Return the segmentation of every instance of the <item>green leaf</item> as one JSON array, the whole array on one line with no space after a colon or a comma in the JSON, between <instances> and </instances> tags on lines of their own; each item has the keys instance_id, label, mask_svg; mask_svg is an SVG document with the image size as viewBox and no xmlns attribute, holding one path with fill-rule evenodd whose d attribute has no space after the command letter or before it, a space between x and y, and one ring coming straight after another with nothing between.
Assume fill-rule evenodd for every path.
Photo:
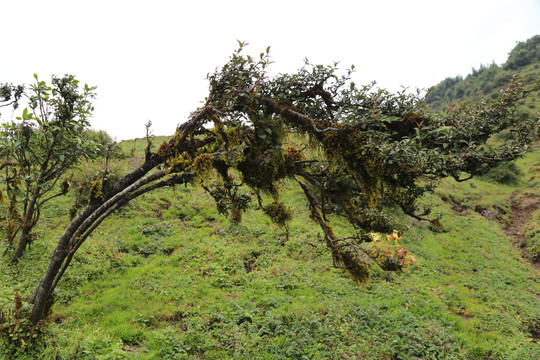
<instances>
[{"instance_id":1,"label":"green leaf","mask_svg":"<svg viewBox=\"0 0 540 360\"><path fill-rule=\"evenodd\" d=\"M430 134L441 131L446 131L452 129L452 126L442 126L440 127L435 129L429 132L429 134Z\"/></svg>"}]
</instances>

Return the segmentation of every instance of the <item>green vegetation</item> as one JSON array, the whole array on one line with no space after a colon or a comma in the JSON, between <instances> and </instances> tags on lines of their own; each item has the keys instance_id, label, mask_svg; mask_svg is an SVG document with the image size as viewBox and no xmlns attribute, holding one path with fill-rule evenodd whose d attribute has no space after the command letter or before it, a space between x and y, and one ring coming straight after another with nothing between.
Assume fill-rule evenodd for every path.
<instances>
[{"instance_id":1,"label":"green vegetation","mask_svg":"<svg viewBox=\"0 0 540 360\"><path fill-rule=\"evenodd\" d=\"M16 249L10 262L17 262L35 237L32 231L40 218L42 205L59 196L65 195L69 190L69 179L63 176L78 164L81 159L97 156L98 144L90 140L89 136L84 136L90 125L88 119L93 108L91 101L95 97L94 88L86 86L80 88L79 83L73 76L53 77L49 86L45 81L39 81L36 74L34 83L26 95L29 105L15 121L2 122L0 129L0 169L3 173L4 192L9 204L3 199L2 203L9 216L6 235L8 244L13 244L18 239ZM9 96L3 95L4 103L9 104ZM19 95L15 89L14 100Z\"/></svg>"},{"instance_id":2,"label":"green vegetation","mask_svg":"<svg viewBox=\"0 0 540 360\"><path fill-rule=\"evenodd\" d=\"M509 242L502 228L510 216L509 194L525 190L539 194L538 173L533 180L526 172L520 185L501 185L474 179L473 185L446 180L424 202L435 203L434 212L441 214L446 233L434 233L426 224L407 219L411 228L404 236L404 244L419 260L406 272L392 274L389 283L385 271L374 269L366 286L357 286L331 264L329 251L313 246L322 242L315 225L305 216L294 216L290 223L290 240L285 242L285 232L261 212L251 211L245 214L242 225L233 225L218 213L212 197L199 187L183 186L146 195L105 221L78 253L72 265L77 271L67 272L57 293L57 301L49 336L49 346L41 358L106 359L292 359L296 358L331 359L436 359L520 359L538 357L540 349L532 338L538 325L538 275ZM69 198L59 198L46 209L51 216L38 228L43 242L36 243L15 267L3 266L0 299L6 308L13 303L13 288L28 297L47 261L42 255L51 251L68 218ZM308 204L290 183L283 183L283 200L294 214L305 213ZM525 173L529 165L540 162L540 152L536 151L517 163ZM120 146L129 149L133 142L124 142Z\"/></svg>"},{"instance_id":3,"label":"green vegetation","mask_svg":"<svg viewBox=\"0 0 540 360\"><path fill-rule=\"evenodd\" d=\"M437 229L442 229L439 218L430 216L431 208L417 203L424 194L433 191L435 180L447 177L462 181L484 174L498 164L521 157L536 139L540 125L540 118L519 116L514 106L538 87L526 89L526 82L514 79L495 99L476 105L463 105L442 113L429 112L420 94L390 93L384 90L373 91L372 85L358 87L351 79L353 67L343 73L335 65L329 66L306 64L294 74L281 74L269 79L266 69L271 62L267 50L257 59L241 53L245 44L240 42L240 46L223 67L208 77L210 88L205 102L186 122L179 126L173 137L154 150L147 126L147 143L142 164L115 182L109 175L109 155L97 178L90 183L86 205L76 214L76 207L50 258L49 264L28 300L32 307L31 322L36 324L47 317L54 297L54 291L80 248L104 220L131 201L149 192L181 184L198 184L214 198L219 214L230 214L233 223L239 224L252 199L256 197L260 208L286 230L291 214L284 205L279 205L279 183L294 179L308 201L309 218L317 223L323 232L324 245L331 251L334 266L345 270L358 285L368 280L371 264L388 271L402 271L414 263L415 258L400 242L400 234L405 228L398 215L405 214L419 220L428 221ZM354 233L339 237L335 232L328 214L340 215L355 229ZM284 141L294 135L301 141L301 148L289 145ZM273 205L264 206L263 195L271 196ZM494 135L505 134L493 143ZM18 259L19 248L13 258Z\"/></svg>"},{"instance_id":4,"label":"green vegetation","mask_svg":"<svg viewBox=\"0 0 540 360\"><path fill-rule=\"evenodd\" d=\"M510 53L507 62L501 66L499 66L493 63L489 65L481 65L478 70L473 68L472 73L465 77L459 76L447 78L435 86L430 92L427 97L427 102L432 108L443 109L453 103L470 102L479 102L487 99L496 97L499 91L507 85L514 75L518 74L523 78L531 77L535 81L539 81L540 77L540 35L537 35L524 42L519 42L516 46ZM540 93L538 90L535 95L529 96L527 100L521 103L521 107L524 112L533 113L540 111Z\"/></svg>"},{"instance_id":5,"label":"green vegetation","mask_svg":"<svg viewBox=\"0 0 540 360\"><path fill-rule=\"evenodd\" d=\"M70 267L55 290L55 304L48 324L29 322L31 307L20 299L30 297L48 264L50 255L76 211L99 201L85 182L105 179L100 170L107 161L107 181L115 183L146 163L150 149L144 139L119 143L121 156L83 163L72 178L75 191L44 204L42 221L36 224L37 241L15 265L9 265L6 257L0 266L0 333L11 337L0 339L0 352L7 359L347 359L533 359L540 356L539 276L531 261L538 258L539 239L540 153L537 142L526 156L515 163L467 183L446 179L434 181L434 193L427 192L416 205L420 209L431 205L432 222L405 215L401 204L385 194L381 218L409 229L403 233L373 235L364 249L372 249L371 260L384 263L370 272L371 281L356 285L348 274L332 266L336 249L328 245L328 240L361 241L341 202L324 196L316 197L316 190L328 194L357 189L347 173L339 172L339 165L354 173L354 165L336 155L323 165L330 169L323 188L297 186L298 170L306 172L314 169L290 166L324 154L325 148L338 147L347 155L358 155L330 130L300 122L300 132L313 131L312 143L320 136L324 144L318 148L306 147L306 138L296 133L287 135L275 117L255 117L255 131L246 135L254 143L248 148L234 136L240 131L214 119L220 142L228 138L230 148L226 152L217 146L204 153L188 154L190 147L165 165L181 167L188 161L199 176L195 181L138 196L107 218L72 255ZM448 128L431 132L427 121L425 135L420 135L414 141L442 140L450 153L456 146L445 138L462 134ZM390 159L397 160L394 166L404 172L406 162L378 143L384 156L368 170L381 169L383 176L399 176L381 164ZM392 268L386 259L410 258L416 256L403 273L384 271ZM153 139L161 151L172 151L177 137ZM383 112L384 124L400 133L408 130L392 123L400 121ZM470 153L482 158L497 147L491 143ZM448 175L459 175L463 168L448 162ZM384 131L368 124L366 133L375 138ZM223 161L239 166L222 176ZM378 93L387 102L408 100ZM497 146L510 138L505 134L492 140ZM488 170L475 162L471 169L481 174ZM447 116L461 125L458 113L450 111ZM372 193L360 195L367 201L378 202ZM203 155L220 153L219 162ZM5 232L6 215L1 213L0 224ZM416 114L436 121L423 111ZM368 183L361 188L378 189ZM384 137L393 146L398 141Z\"/></svg>"}]
</instances>

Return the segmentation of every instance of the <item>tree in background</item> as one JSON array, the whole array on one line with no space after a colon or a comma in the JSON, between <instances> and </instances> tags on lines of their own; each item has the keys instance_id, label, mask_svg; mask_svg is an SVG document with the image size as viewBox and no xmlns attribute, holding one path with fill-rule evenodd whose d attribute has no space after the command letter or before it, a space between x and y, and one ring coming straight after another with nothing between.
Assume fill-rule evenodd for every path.
<instances>
[{"instance_id":1,"label":"tree in background","mask_svg":"<svg viewBox=\"0 0 540 360\"><path fill-rule=\"evenodd\" d=\"M489 97L496 98L499 91L504 88L516 73L526 73L538 78L540 62L540 35L536 35L531 38L523 42L518 42L509 54L507 61L500 66L494 63L483 65L476 69L472 67L472 72L465 77L459 76L446 78L438 84L431 88L427 96L426 101L430 108L438 110L443 110L451 104L465 101L478 103ZM530 97L529 104L534 103L533 97ZM535 105L533 105L528 108L533 109ZM524 113L529 114L528 110Z\"/></svg>"},{"instance_id":2,"label":"tree in background","mask_svg":"<svg viewBox=\"0 0 540 360\"><path fill-rule=\"evenodd\" d=\"M33 239L32 230L39 219L41 206L48 201L67 192L69 188L69 181L61 178L84 157L94 157L97 152L97 144L83 135L89 126L88 118L91 114L95 88L85 85L81 89L78 81L73 76L53 77L50 86L43 81L39 81L35 74L36 83L30 86L27 97L29 105L16 120L3 123L0 132L0 167L5 171L4 178L6 194L9 201L8 209L9 219L7 230L8 244L12 244L18 236L17 246L10 262L17 262Z\"/></svg>"},{"instance_id":3,"label":"tree in background","mask_svg":"<svg viewBox=\"0 0 540 360\"><path fill-rule=\"evenodd\" d=\"M519 68L530 64L540 59L540 35L536 35L531 38L523 42L518 42L514 49L509 53L509 57L507 61L504 65L504 69L514 70Z\"/></svg>"},{"instance_id":4,"label":"tree in background","mask_svg":"<svg viewBox=\"0 0 540 360\"><path fill-rule=\"evenodd\" d=\"M450 176L460 182L483 173L497 164L522 156L538 135L539 119L519 119L514 116L514 104L528 94L522 83L514 81L497 98L479 105L457 106L442 114L433 114L427 110L423 95L404 93L392 94L384 90L375 90L372 85L358 87L351 79L352 69L340 74L336 65L328 66L306 64L296 73L269 77L266 71L269 64L268 49L257 58L242 54L242 42L227 64L209 77L209 93L203 106L194 112L188 120L178 127L175 136L154 150L150 140L146 148L144 164L115 183L103 180L93 186L88 205L76 215L61 236L46 270L29 300L33 306L31 318L35 324L46 316L55 289L78 249L103 220L134 198L162 187L186 183L201 184L214 198L220 213L230 213L236 222L256 195L261 207L271 219L286 229L291 213L279 198L279 183L286 179L296 181L309 203L308 216L322 228L325 247L331 252L334 265L348 271L357 282L366 282L371 262L388 271L398 271L407 267L415 259L401 246L388 246L399 240L403 226L386 210L388 206L397 207L410 216L439 225L438 219L429 217L429 210L416 204L424 193L432 190L431 180ZM343 238L337 238L327 215L331 211L346 218L356 228L355 233ZM485 143L491 136L506 129L513 129L503 142L493 146ZM301 149L286 143L291 133L305 140ZM268 194L273 201L265 205L259 194ZM249 187L253 196L246 194L243 185Z\"/></svg>"},{"instance_id":5,"label":"tree in background","mask_svg":"<svg viewBox=\"0 0 540 360\"><path fill-rule=\"evenodd\" d=\"M7 223L3 226L6 229L8 234L12 232L15 226L14 221L17 217L13 207L8 205L7 202L14 203L9 195L12 191L9 173L9 162L2 162L0 165L0 172L5 170L5 174L3 178L0 175L0 184L5 186L4 191L0 186L0 208L6 209L6 210L0 219L0 221ZM18 87L8 83L0 84L0 108L8 107L12 107L13 111L17 109L19 105L19 101L24 93L24 86L20 85ZM0 149L0 155L2 152L0 147Z\"/></svg>"},{"instance_id":6,"label":"tree in background","mask_svg":"<svg viewBox=\"0 0 540 360\"><path fill-rule=\"evenodd\" d=\"M15 110L18 106L18 102L24 93L24 88L22 85L14 86L11 84L5 83L0 85L0 108L10 106L12 106Z\"/></svg>"}]
</instances>

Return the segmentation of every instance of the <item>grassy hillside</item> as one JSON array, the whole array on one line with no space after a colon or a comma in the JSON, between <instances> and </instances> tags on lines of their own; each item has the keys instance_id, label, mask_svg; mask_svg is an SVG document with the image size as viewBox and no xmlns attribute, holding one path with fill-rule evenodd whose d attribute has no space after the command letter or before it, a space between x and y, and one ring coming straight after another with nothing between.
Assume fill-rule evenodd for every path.
<instances>
[{"instance_id":1,"label":"grassy hillside","mask_svg":"<svg viewBox=\"0 0 540 360\"><path fill-rule=\"evenodd\" d=\"M405 245L419 260L405 273L387 273L374 267L369 283L360 287L332 265L331 255L321 245L320 229L308 218L307 203L293 182L283 183L283 201L294 213L288 241L283 230L271 223L253 201L241 225L233 225L217 212L213 199L198 186L169 188L145 195L107 219L80 249L59 286L46 346L32 348L20 359L407 359L540 359L540 208L540 148L538 144L514 165L502 167L483 178L461 183L448 179L440 182L435 192L424 199L441 218L444 229L436 232L426 224L403 216L410 229L403 236ZM47 203L38 227L36 240L18 265L8 266L9 248L0 262L0 305L4 310L13 306L14 291L28 297L47 265L49 256L69 218L69 213L77 195L76 191ZM145 140L121 142L123 158L111 163L113 174L121 175L141 164ZM92 176L101 164L83 164L73 179L73 187ZM491 96L470 78L469 96ZM345 222L335 217L336 230L345 236L352 231ZM537 71L535 63L520 64L520 72ZM538 110L539 98L531 95L534 109L527 103L528 110ZM5 354L0 341L0 359L13 359ZM166 138L155 138L157 145ZM0 250L7 247L2 240Z\"/></svg>"},{"instance_id":2,"label":"grassy hillside","mask_svg":"<svg viewBox=\"0 0 540 360\"><path fill-rule=\"evenodd\" d=\"M463 102L479 102L483 100L497 96L498 91L507 85L512 78L517 75L523 78L531 77L531 82L540 81L540 35L537 35L526 41L518 43L514 49L510 52L509 57L505 63L501 66L494 64L486 65L482 65L477 69L473 68L471 73L465 77L459 76L446 78L434 87L427 97L427 102L432 108L441 110L452 103ZM523 111L534 113L540 111L540 91L538 91L529 97L522 105Z\"/></svg>"},{"instance_id":3,"label":"grassy hillside","mask_svg":"<svg viewBox=\"0 0 540 360\"><path fill-rule=\"evenodd\" d=\"M540 194L540 154L537 149L517 164L525 173L518 184L502 185L480 180L469 183L442 182L435 194L426 198L442 216L445 232L435 233L424 224L407 220L412 228L405 235L405 244L419 259L408 273L388 275L377 269L366 287L358 287L340 271L333 268L329 254L318 245L321 239L315 226L307 217L307 205L292 184L282 184L287 190L284 200L296 215L290 229L290 240L259 211L250 210L241 226L233 226L217 212L211 198L199 188L181 187L154 193L138 200L105 222L79 252L59 288L48 348L34 358L56 359L485 359L526 359L540 356L540 347L536 340L540 334L540 285L538 273L511 242L504 229L513 219L511 199ZM64 197L50 205L39 230L39 237L21 263L11 267L2 262L0 300L3 306L11 306L14 288L27 297L47 263L48 256L67 221L72 198ZM119 172L136 164L144 141L138 140L133 156L114 165ZM539 235L532 218L521 229ZM126 141L123 145L128 153L133 149L132 143ZM350 229L341 225L344 235Z\"/></svg>"}]
</instances>

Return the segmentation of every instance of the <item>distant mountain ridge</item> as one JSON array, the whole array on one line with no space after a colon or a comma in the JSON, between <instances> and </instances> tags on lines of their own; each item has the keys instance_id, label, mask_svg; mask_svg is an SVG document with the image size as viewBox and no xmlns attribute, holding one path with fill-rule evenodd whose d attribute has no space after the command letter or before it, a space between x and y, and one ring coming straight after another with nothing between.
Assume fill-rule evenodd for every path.
<instances>
[{"instance_id":1,"label":"distant mountain ridge","mask_svg":"<svg viewBox=\"0 0 540 360\"><path fill-rule=\"evenodd\" d=\"M490 65L481 65L479 69L473 69L472 73L465 77L459 76L453 77L448 77L432 88L427 97L427 103L432 109L440 110L453 103L466 102L477 102L490 97L495 97L500 89L506 86L515 74L522 78L531 77L532 81L540 81L540 35L536 35L531 38L523 42L519 42L510 52L507 60L504 64L500 66L494 63ZM523 105L525 111L534 113L540 111L540 91L535 94L531 94Z\"/></svg>"}]
</instances>

